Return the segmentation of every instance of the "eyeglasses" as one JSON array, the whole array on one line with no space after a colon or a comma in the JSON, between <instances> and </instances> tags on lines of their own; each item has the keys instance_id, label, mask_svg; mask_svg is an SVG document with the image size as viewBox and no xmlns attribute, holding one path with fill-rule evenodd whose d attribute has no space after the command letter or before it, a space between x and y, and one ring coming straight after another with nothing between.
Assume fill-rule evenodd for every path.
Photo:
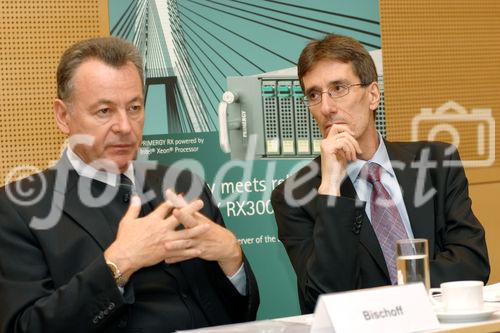
<instances>
[{"instance_id":1,"label":"eyeglasses","mask_svg":"<svg viewBox=\"0 0 500 333\"><path fill-rule=\"evenodd\" d=\"M333 99L342 97L349 94L349 88L355 86L367 86L370 84L362 83L358 83L356 84L352 84L346 85L336 84L329 87L327 91L312 91L310 92L302 98L305 105L309 107L314 106L321 103L323 94L326 93Z\"/></svg>"}]
</instances>

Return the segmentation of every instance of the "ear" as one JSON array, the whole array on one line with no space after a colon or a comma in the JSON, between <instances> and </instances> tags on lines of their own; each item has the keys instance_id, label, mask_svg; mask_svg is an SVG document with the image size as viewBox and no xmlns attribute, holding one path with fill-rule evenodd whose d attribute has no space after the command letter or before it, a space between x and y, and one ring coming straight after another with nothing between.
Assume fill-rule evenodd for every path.
<instances>
[{"instance_id":1,"label":"ear","mask_svg":"<svg viewBox=\"0 0 500 333\"><path fill-rule=\"evenodd\" d=\"M379 105L381 96L380 90L377 82L373 82L368 86L368 90L370 102L370 110L373 111L377 109Z\"/></svg>"},{"instance_id":2,"label":"ear","mask_svg":"<svg viewBox=\"0 0 500 333\"><path fill-rule=\"evenodd\" d=\"M69 122L69 111L67 105L60 99L55 99L53 107L57 125L62 132L67 135L69 135L70 131Z\"/></svg>"}]
</instances>

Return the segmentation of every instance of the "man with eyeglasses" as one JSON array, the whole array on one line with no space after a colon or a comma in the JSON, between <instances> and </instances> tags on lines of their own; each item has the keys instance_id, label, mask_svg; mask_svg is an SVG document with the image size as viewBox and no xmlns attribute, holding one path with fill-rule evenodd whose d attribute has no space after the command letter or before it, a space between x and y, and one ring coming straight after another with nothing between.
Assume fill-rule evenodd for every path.
<instances>
[{"instance_id":1,"label":"man with eyeglasses","mask_svg":"<svg viewBox=\"0 0 500 333\"><path fill-rule=\"evenodd\" d=\"M489 264L483 228L472 212L467 182L458 153L453 146L439 142L390 142L383 139L375 128L375 116L380 100L377 72L372 59L364 47L357 41L349 37L331 34L320 40L313 40L304 49L299 57L298 74L304 94L304 101L318 124L323 137L320 146L320 156L279 185L272 193L272 201L280 239L284 245L297 275L299 299L303 314L313 312L319 294L387 285L397 284L398 276L395 263L395 243L397 239L414 238L427 238L429 243L430 274L432 287L449 280L488 280Z\"/></svg>"}]
</instances>

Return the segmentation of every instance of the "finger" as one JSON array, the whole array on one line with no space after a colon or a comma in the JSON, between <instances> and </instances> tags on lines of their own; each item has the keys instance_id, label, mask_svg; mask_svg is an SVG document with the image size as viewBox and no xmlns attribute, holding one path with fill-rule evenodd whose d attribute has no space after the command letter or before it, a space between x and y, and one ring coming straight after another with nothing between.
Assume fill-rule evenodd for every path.
<instances>
[{"instance_id":1,"label":"finger","mask_svg":"<svg viewBox=\"0 0 500 333\"><path fill-rule=\"evenodd\" d=\"M330 128L328 135L330 137L332 137L342 132L342 128L341 125L332 125Z\"/></svg>"},{"instance_id":2,"label":"finger","mask_svg":"<svg viewBox=\"0 0 500 333\"><path fill-rule=\"evenodd\" d=\"M330 139L330 140L334 138L335 135L339 134L339 129L333 126L331 126L325 139Z\"/></svg>"},{"instance_id":3,"label":"finger","mask_svg":"<svg viewBox=\"0 0 500 333\"><path fill-rule=\"evenodd\" d=\"M355 138L350 134L346 132L341 132L331 139L333 142L334 140L335 150L343 149L349 159L353 161L357 159L357 153L361 154L361 150L359 144ZM346 146L350 147L347 150Z\"/></svg>"},{"instance_id":4,"label":"finger","mask_svg":"<svg viewBox=\"0 0 500 333\"><path fill-rule=\"evenodd\" d=\"M187 205L188 203L185 199L183 195L181 194L177 194L177 198L181 203L183 206L183 207Z\"/></svg>"},{"instance_id":5,"label":"finger","mask_svg":"<svg viewBox=\"0 0 500 333\"><path fill-rule=\"evenodd\" d=\"M347 160L349 161L353 161L355 157L355 153L353 148L349 146L349 144L345 143L341 148L341 149L344 153Z\"/></svg>"},{"instance_id":6,"label":"finger","mask_svg":"<svg viewBox=\"0 0 500 333\"><path fill-rule=\"evenodd\" d=\"M354 132L346 125L340 124L333 124L330 128L330 130L327 137L332 137L340 133L348 133L353 136L354 136Z\"/></svg>"},{"instance_id":7,"label":"finger","mask_svg":"<svg viewBox=\"0 0 500 333\"><path fill-rule=\"evenodd\" d=\"M328 145L325 147L330 147L329 151L332 153L336 154L338 150L343 148L338 144L346 141L353 142L353 145L355 141L356 141L350 132L344 131L338 128L337 128L332 131L329 132L332 133L337 132L336 134L330 135L326 138L328 139L322 140ZM355 145L352 150L355 151ZM350 156L350 152L348 155Z\"/></svg>"},{"instance_id":8,"label":"finger","mask_svg":"<svg viewBox=\"0 0 500 333\"><path fill-rule=\"evenodd\" d=\"M178 250L183 250L191 248L193 244L193 240L191 239L179 239L181 240L176 240L170 241L165 243L165 249L170 252Z\"/></svg>"},{"instance_id":9,"label":"finger","mask_svg":"<svg viewBox=\"0 0 500 333\"><path fill-rule=\"evenodd\" d=\"M174 255L170 255L166 258L164 260L166 263L171 264L184 261L195 258L201 255L201 251L198 249L185 249L187 250L177 251Z\"/></svg>"},{"instance_id":10,"label":"finger","mask_svg":"<svg viewBox=\"0 0 500 333\"><path fill-rule=\"evenodd\" d=\"M352 161L356 160L356 151L353 143L348 139L344 137L339 140L339 144L341 145L341 149L345 152L346 156L347 157Z\"/></svg>"},{"instance_id":11,"label":"finger","mask_svg":"<svg viewBox=\"0 0 500 333\"><path fill-rule=\"evenodd\" d=\"M192 214L178 213L181 211L177 210L174 213L179 223L180 223L186 228L192 228L200 224L200 219L199 219Z\"/></svg>"},{"instance_id":12,"label":"finger","mask_svg":"<svg viewBox=\"0 0 500 333\"><path fill-rule=\"evenodd\" d=\"M195 215L203 206L203 200L195 200L183 208L174 210L173 214L178 220L181 223L186 227L189 228L193 227L199 224L200 219L200 215Z\"/></svg>"},{"instance_id":13,"label":"finger","mask_svg":"<svg viewBox=\"0 0 500 333\"><path fill-rule=\"evenodd\" d=\"M199 212L195 212L193 215L194 220L195 218L196 224L196 225L203 224L210 224L210 225L214 224L211 220L201 213Z\"/></svg>"},{"instance_id":14,"label":"finger","mask_svg":"<svg viewBox=\"0 0 500 333\"><path fill-rule=\"evenodd\" d=\"M198 237L207 232L210 228L210 224L206 223L205 223L186 229L182 229L170 234L167 238L170 240L182 240L190 239Z\"/></svg>"},{"instance_id":15,"label":"finger","mask_svg":"<svg viewBox=\"0 0 500 333\"><path fill-rule=\"evenodd\" d=\"M335 154L337 162L343 163L344 162L348 160L346 154L343 149L339 149L337 150L336 150Z\"/></svg>"},{"instance_id":16,"label":"finger","mask_svg":"<svg viewBox=\"0 0 500 333\"><path fill-rule=\"evenodd\" d=\"M163 219L169 215L172 211L174 205L168 200L162 203L157 207L156 207L154 211L149 214L149 215Z\"/></svg>"},{"instance_id":17,"label":"finger","mask_svg":"<svg viewBox=\"0 0 500 333\"><path fill-rule=\"evenodd\" d=\"M336 159L340 158L341 156L337 155L339 154L339 148L338 148L336 143L334 142L324 142L327 140L323 140L323 141L320 145L321 152L322 158L330 158L332 157Z\"/></svg>"},{"instance_id":18,"label":"finger","mask_svg":"<svg viewBox=\"0 0 500 333\"><path fill-rule=\"evenodd\" d=\"M355 149L356 153L361 154L362 154L362 151L358 142L352 135L346 135L345 138L350 141L353 145Z\"/></svg>"},{"instance_id":19,"label":"finger","mask_svg":"<svg viewBox=\"0 0 500 333\"><path fill-rule=\"evenodd\" d=\"M176 193L171 189L167 189L165 192L165 196L167 199L169 201L173 203L174 207L181 208L186 206L188 204L187 203L181 195L179 195Z\"/></svg>"},{"instance_id":20,"label":"finger","mask_svg":"<svg viewBox=\"0 0 500 333\"><path fill-rule=\"evenodd\" d=\"M133 195L131 198L129 206L125 214L122 219L122 221L133 220L138 218L141 210L141 201L138 195Z\"/></svg>"},{"instance_id":21,"label":"finger","mask_svg":"<svg viewBox=\"0 0 500 333\"><path fill-rule=\"evenodd\" d=\"M349 140L345 138L342 134L340 134L332 138L332 142L328 145L327 146L328 151L332 154L334 154L339 157L338 155L341 151L345 157L350 160L351 160L352 154L353 152L355 156L355 149L354 147Z\"/></svg>"},{"instance_id":22,"label":"finger","mask_svg":"<svg viewBox=\"0 0 500 333\"><path fill-rule=\"evenodd\" d=\"M175 216L171 215L162 221L166 222L165 223L165 228L168 230L174 230L181 224L177 219Z\"/></svg>"}]
</instances>

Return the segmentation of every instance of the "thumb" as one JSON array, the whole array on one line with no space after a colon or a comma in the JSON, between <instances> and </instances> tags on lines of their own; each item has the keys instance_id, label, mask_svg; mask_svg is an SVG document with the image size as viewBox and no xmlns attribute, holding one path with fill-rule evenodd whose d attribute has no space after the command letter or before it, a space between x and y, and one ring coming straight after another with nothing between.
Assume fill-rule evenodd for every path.
<instances>
[{"instance_id":1,"label":"thumb","mask_svg":"<svg viewBox=\"0 0 500 333\"><path fill-rule=\"evenodd\" d=\"M138 218L141 210L141 201L138 195L133 195L130 200L130 204L125 214L121 220L121 221L125 221L132 220Z\"/></svg>"}]
</instances>

